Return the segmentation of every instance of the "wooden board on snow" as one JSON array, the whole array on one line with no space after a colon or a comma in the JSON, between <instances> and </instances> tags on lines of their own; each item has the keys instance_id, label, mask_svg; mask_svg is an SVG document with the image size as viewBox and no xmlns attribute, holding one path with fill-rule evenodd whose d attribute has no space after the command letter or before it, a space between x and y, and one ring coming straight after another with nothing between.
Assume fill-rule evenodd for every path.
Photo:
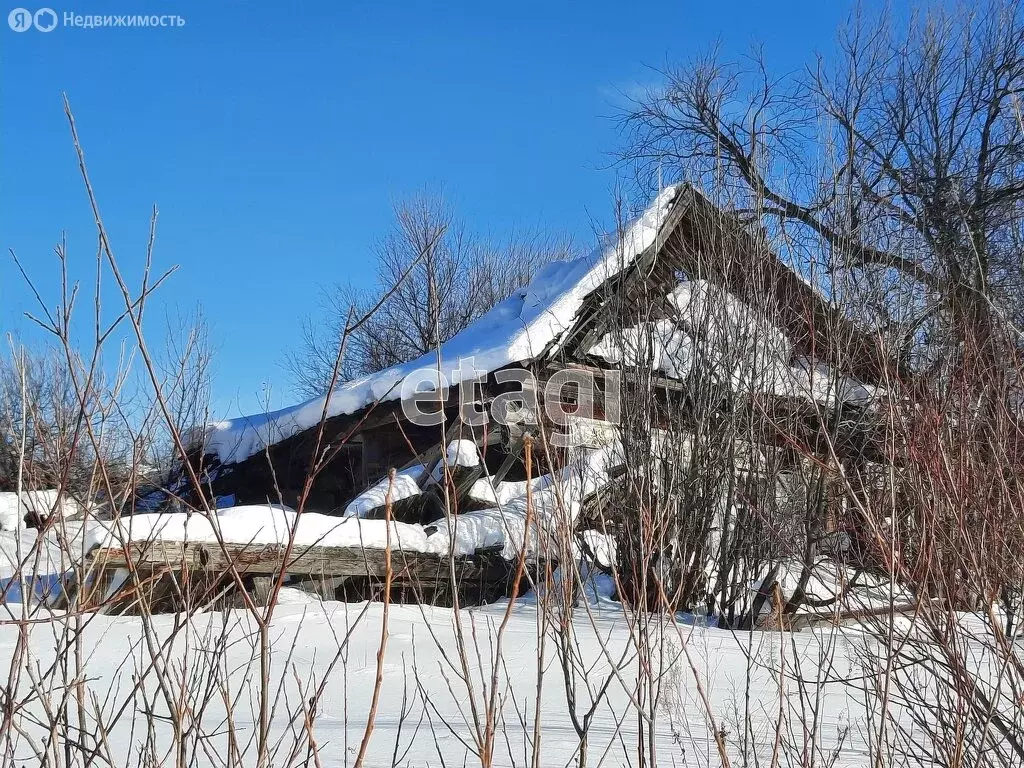
<instances>
[{"instance_id":1,"label":"wooden board on snow","mask_svg":"<svg viewBox=\"0 0 1024 768\"><path fill-rule=\"evenodd\" d=\"M198 601L224 606L223 597L235 590L234 568L252 596L265 590L267 583L283 571L290 581L307 584L331 584L333 592L323 596L344 599L346 594L370 594L386 580L388 555L384 550L355 547L296 546L289 553L284 545L254 545L195 542L152 541L131 543L127 547L101 548L91 554L96 579L86 603L105 612L119 613L132 612L143 600L139 593L143 592L151 610L176 611L196 602L185 597L188 593L201 595ZM468 556L449 556L391 549L392 587L415 589L430 595L472 594L471 599L485 602L501 596L507 590L516 566L490 551ZM363 592L351 592L355 586Z\"/></svg>"}]
</instances>

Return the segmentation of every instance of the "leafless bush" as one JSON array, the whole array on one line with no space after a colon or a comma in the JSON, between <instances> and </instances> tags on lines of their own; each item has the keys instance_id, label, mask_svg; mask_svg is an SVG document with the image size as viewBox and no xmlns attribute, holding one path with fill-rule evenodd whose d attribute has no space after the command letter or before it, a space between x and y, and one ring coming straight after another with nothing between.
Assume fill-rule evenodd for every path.
<instances>
[{"instance_id":1,"label":"leafless bush","mask_svg":"<svg viewBox=\"0 0 1024 768\"><path fill-rule=\"evenodd\" d=\"M743 578L760 573L762 607L750 606L752 623L775 602L771 620L807 610L860 621L871 630L862 655L869 697L880 703L872 732L879 761L985 765L1020 764L1021 754L1019 621L1022 574L1021 436L1020 247L1024 133L1018 104L1024 87L1024 28L1018 3L992 3L982 9L931 10L916 16L904 34L886 18L853 17L840 36L840 55L793 77L774 77L760 56L735 65L713 54L665 73L665 84L638 101L623 118L629 145L623 156L645 177L697 179L753 233L752 250L711 249L708 264L685 270L692 280L711 274L786 331L796 349L876 387L874 404L858 415L823 403L787 419L768 407L764 386L734 386L722 403L700 403L713 389L706 365L686 382L695 415L679 430L711 449L709 465L740 476L736 445L778 446L777 458L761 449L763 474L774 484L782 477L803 501L787 511L764 502L755 504L755 541L771 545L713 560L717 567L752 566ZM845 584L824 607L806 591L813 569L829 558L844 572L889 582L878 611L857 603ZM778 280L750 286L734 265L755 276L770 275L774 258L802 274L833 313L806 310L799 324L786 324L785 306L801 306L799 292L778 292ZM696 523L689 509L678 514L647 483L632 493L637 511L657 517L649 530L648 561L678 543L660 540L661 530ZM698 466L711 492L725 496L715 519L744 513L738 499L716 491L716 474L689 453L679 463ZM795 588L772 598L779 558L793 558L801 566ZM704 532L662 584L684 583L692 560L714 537ZM686 327L658 307L657 296L640 303L665 329ZM736 406L745 400L769 418L751 419ZM720 536L732 537L745 527L719 523ZM635 402L654 402L648 387L640 386ZM641 435L641 453L653 443Z\"/></svg>"}]
</instances>

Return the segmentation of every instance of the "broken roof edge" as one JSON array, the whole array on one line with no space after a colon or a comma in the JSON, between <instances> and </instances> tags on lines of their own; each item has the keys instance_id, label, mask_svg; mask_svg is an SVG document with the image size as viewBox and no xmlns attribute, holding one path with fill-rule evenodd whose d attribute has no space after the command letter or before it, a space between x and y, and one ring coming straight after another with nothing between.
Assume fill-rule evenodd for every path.
<instances>
[{"instance_id":1,"label":"broken roof edge","mask_svg":"<svg viewBox=\"0 0 1024 768\"><path fill-rule=\"evenodd\" d=\"M350 381L339 383L330 394L272 412L249 415L210 424L205 430L204 451L226 465L238 463L269 447L315 426L323 419L353 414L372 404L398 400L425 383L437 384L439 368L443 384L454 385L507 366L532 361L556 346L560 336L572 328L584 299L611 277L631 265L639 255L662 239L664 224L681 220L669 213L685 205L696 192L689 185L678 185L665 188L639 217L620 230L619 236L586 256L570 260L553 261L543 267L527 285L497 305L446 342L439 349L408 362Z\"/></svg>"}]
</instances>

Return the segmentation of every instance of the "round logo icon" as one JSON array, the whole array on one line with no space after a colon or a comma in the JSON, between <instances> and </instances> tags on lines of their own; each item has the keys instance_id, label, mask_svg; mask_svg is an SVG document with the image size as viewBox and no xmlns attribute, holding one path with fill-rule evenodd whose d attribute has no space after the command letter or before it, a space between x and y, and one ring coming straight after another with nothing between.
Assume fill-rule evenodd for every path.
<instances>
[{"instance_id":1,"label":"round logo icon","mask_svg":"<svg viewBox=\"0 0 1024 768\"><path fill-rule=\"evenodd\" d=\"M33 16L32 12L24 8L15 8L8 13L8 23L10 28L16 32L25 32L33 26Z\"/></svg>"},{"instance_id":2,"label":"round logo icon","mask_svg":"<svg viewBox=\"0 0 1024 768\"><path fill-rule=\"evenodd\" d=\"M57 16L54 10L50 8L41 8L35 12L33 20L35 28L42 32L48 32L53 30L57 25Z\"/></svg>"}]
</instances>

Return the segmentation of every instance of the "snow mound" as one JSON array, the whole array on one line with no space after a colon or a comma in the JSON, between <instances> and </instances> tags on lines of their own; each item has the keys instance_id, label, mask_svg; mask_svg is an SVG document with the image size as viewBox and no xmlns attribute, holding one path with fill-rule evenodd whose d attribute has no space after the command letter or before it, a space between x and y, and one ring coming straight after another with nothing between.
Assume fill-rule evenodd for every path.
<instances>
[{"instance_id":1,"label":"snow mound","mask_svg":"<svg viewBox=\"0 0 1024 768\"><path fill-rule=\"evenodd\" d=\"M31 578L65 573L81 559L84 553L81 544L82 523L69 523L61 533L67 537L63 543L52 530L40 536L36 531L23 529L17 532L0 532L0 580L9 579L19 574Z\"/></svg>"},{"instance_id":2,"label":"snow mound","mask_svg":"<svg viewBox=\"0 0 1024 768\"><path fill-rule=\"evenodd\" d=\"M546 475L533 482L529 499L531 526L527 536L528 499L524 482L522 495L507 499L499 507L463 513L434 523L442 538L450 542L450 553L458 555L468 555L482 548L500 547L502 556L509 560L518 558L524 547L529 558L552 545L559 532L571 531L586 498L607 485L611 468L622 461L620 445L615 444L599 449L589 450L554 476Z\"/></svg>"},{"instance_id":3,"label":"snow mound","mask_svg":"<svg viewBox=\"0 0 1024 768\"><path fill-rule=\"evenodd\" d=\"M461 439L450 442L446 449L444 463L438 463L431 472L431 480L440 483L444 476L445 466L452 468L458 467L473 468L481 465L476 444L469 440Z\"/></svg>"},{"instance_id":4,"label":"snow mound","mask_svg":"<svg viewBox=\"0 0 1024 768\"><path fill-rule=\"evenodd\" d=\"M837 601L822 607L816 607L803 602L797 613L813 613L828 612L837 608L845 610L858 610L882 608L896 604L909 604L914 602L914 595L904 587L888 580L884 576L861 572L826 558L819 558L809 571L809 576L804 580L804 564L796 559L781 560L768 587L777 584L782 602L788 601L801 587L808 598L818 601ZM750 581L749 588L752 593L762 589L769 577L763 576ZM769 613L771 608L770 599L762 608L762 615Z\"/></svg>"},{"instance_id":5,"label":"snow mound","mask_svg":"<svg viewBox=\"0 0 1024 768\"><path fill-rule=\"evenodd\" d=\"M446 452L445 463L450 467L456 466L467 467L476 467L480 463L476 444L469 440L462 439L452 441L447 447Z\"/></svg>"},{"instance_id":6,"label":"snow mound","mask_svg":"<svg viewBox=\"0 0 1024 768\"><path fill-rule=\"evenodd\" d=\"M346 508L343 516L360 518L364 517L373 509L386 504L388 491L390 486L392 502L412 497L420 493L419 483L427 469L423 465L417 464L412 467L396 472L393 484L387 475L376 484L368 488L349 503Z\"/></svg>"},{"instance_id":7,"label":"snow mound","mask_svg":"<svg viewBox=\"0 0 1024 768\"><path fill-rule=\"evenodd\" d=\"M527 481L501 481L496 483L489 477L483 477L475 482L469 491L469 496L474 500L500 507L519 497L525 497L527 490ZM542 486L548 481L547 476L532 479L531 484L534 489Z\"/></svg>"},{"instance_id":8,"label":"snow mound","mask_svg":"<svg viewBox=\"0 0 1024 768\"><path fill-rule=\"evenodd\" d=\"M0 531L15 531L25 527L24 518L26 514L33 513L44 517L54 513L67 516L79 513L82 509L78 503L57 489L14 492L0 492Z\"/></svg>"}]
</instances>

